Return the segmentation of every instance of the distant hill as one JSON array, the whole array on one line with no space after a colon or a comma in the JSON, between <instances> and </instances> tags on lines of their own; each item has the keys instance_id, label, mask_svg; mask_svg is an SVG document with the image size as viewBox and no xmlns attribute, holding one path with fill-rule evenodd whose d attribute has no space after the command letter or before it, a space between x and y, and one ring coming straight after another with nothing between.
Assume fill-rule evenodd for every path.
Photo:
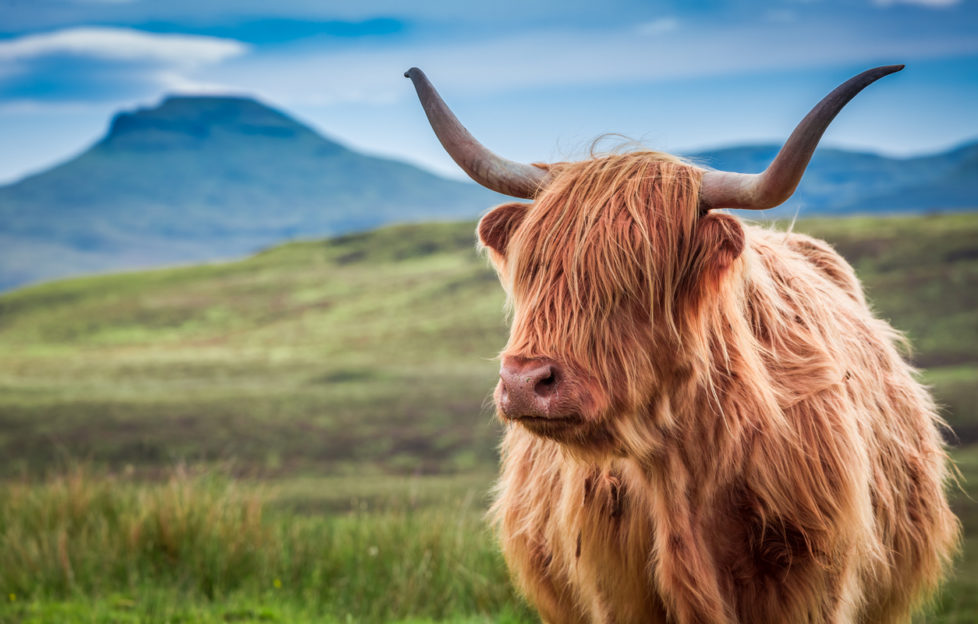
<instances>
[{"instance_id":1,"label":"distant hill","mask_svg":"<svg viewBox=\"0 0 978 624\"><path fill-rule=\"evenodd\" d=\"M494 468L499 435L486 402L498 377L497 355L507 337L502 288L486 262L473 250L474 222L401 225L324 240L290 243L235 262L61 280L0 294L0 478L24 467L50 467L57 457L85 457L117 465L171 465L181 458L215 460L235 458L235 467L303 472L308 467L358 474L377 469L405 474ZM794 229L828 239L855 267L878 314L906 333L946 416L963 443L978 442L978 213L933 216L800 220Z\"/></svg>"},{"instance_id":2,"label":"distant hill","mask_svg":"<svg viewBox=\"0 0 978 624\"><path fill-rule=\"evenodd\" d=\"M803 216L834 214L883 214L970 210L978 208L978 141L942 153L901 159L874 154L827 148L817 150L795 194L783 207L767 212L765 216L784 216L798 212ZM741 146L702 152L690 156L695 162L717 169L750 173L760 172L773 160L780 146L772 145Z\"/></svg>"},{"instance_id":3,"label":"distant hill","mask_svg":"<svg viewBox=\"0 0 978 624\"><path fill-rule=\"evenodd\" d=\"M121 113L114 118L105 137L79 157L0 189L0 290L53 277L241 256L280 241L359 231L395 222L474 217L503 198L474 184L445 179L406 163L360 154L322 136L283 113L247 97L169 97L156 107ZM794 199L769 215L917 212L974 208L978 171L978 142L939 155L904 159L832 149L818 150ZM726 148L692 155L699 163L717 168L749 172L762 170L777 152L777 145Z\"/></svg>"},{"instance_id":4,"label":"distant hill","mask_svg":"<svg viewBox=\"0 0 978 624\"><path fill-rule=\"evenodd\" d=\"M476 185L445 179L406 163L363 155L325 138L286 115L252 99L231 97L170 97L154 108L117 114L104 138L75 159L0 189L0 289L55 276L239 256L283 240L362 230L393 222L453 218L472 218L499 198Z\"/></svg>"}]
</instances>

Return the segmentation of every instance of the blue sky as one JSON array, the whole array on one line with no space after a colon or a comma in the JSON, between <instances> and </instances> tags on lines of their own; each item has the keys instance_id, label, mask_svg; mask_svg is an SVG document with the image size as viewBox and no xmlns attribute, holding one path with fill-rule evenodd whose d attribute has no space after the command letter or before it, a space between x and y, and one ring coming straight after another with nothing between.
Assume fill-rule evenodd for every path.
<instances>
[{"instance_id":1,"label":"blue sky","mask_svg":"<svg viewBox=\"0 0 978 624\"><path fill-rule=\"evenodd\" d=\"M253 95L291 113L327 135L364 151L410 160L449 175L461 175L433 138L403 71L414 64L424 69L463 121L488 147L524 162L583 157L595 137L608 132L621 133L654 148L680 153L743 142L781 141L819 98L851 75L878 64L907 63L907 69L870 87L843 112L827 133L824 143L900 155L934 152L978 137L978 2L971 0L825 0L645 2L628 0L540 2L504 0L477 3L370 0L339 2L301 0L5 0L0 5L0 160L0 182L12 180L76 154L102 135L114 111L157 103L167 93L228 93Z\"/></svg>"}]
</instances>

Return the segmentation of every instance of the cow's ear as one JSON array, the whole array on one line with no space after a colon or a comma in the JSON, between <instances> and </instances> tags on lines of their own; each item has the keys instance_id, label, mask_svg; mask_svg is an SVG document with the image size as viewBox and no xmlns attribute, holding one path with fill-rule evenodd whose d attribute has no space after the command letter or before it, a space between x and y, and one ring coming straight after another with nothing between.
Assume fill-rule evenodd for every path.
<instances>
[{"instance_id":1,"label":"cow's ear","mask_svg":"<svg viewBox=\"0 0 978 624\"><path fill-rule=\"evenodd\" d=\"M478 227L478 235L482 245L492 250L501 256L505 256L510 237L523 219L530 205L516 202L511 202L495 207L480 220Z\"/></svg>"},{"instance_id":2,"label":"cow's ear","mask_svg":"<svg viewBox=\"0 0 978 624\"><path fill-rule=\"evenodd\" d=\"M742 254L745 243L745 234L742 226L738 219L728 214L710 211L700 218L696 226L696 239L697 254L700 266L699 279L714 280L719 280L729 267Z\"/></svg>"}]
</instances>

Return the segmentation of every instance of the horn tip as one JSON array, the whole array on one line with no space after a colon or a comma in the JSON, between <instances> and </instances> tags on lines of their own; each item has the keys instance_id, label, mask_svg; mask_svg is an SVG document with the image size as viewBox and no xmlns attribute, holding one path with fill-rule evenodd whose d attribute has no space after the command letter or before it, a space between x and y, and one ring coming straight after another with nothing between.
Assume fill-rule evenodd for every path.
<instances>
[{"instance_id":1,"label":"horn tip","mask_svg":"<svg viewBox=\"0 0 978 624\"><path fill-rule=\"evenodd\" d=\"M883 75L886 75L898 72L905 68L905 64L896 64L892 65L883 66L878 68L877 69L883 72Z\"/></svg>"}]
</instances>

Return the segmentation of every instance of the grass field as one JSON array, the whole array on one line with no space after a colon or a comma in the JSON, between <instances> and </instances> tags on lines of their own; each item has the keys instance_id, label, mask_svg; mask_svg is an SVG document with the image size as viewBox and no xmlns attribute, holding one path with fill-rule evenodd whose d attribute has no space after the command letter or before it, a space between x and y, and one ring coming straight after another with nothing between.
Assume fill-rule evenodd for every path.
<instances>
[{"instance_id":1,"label":"grass field","mask_svg":"<svg viewBox=\"0 0 978 624\"><path fill-rule=\"evenodd\" d=\"M130 474L114 475L75 468L44 480L8 482L0 493L0 579L5 598L0 604L0 622L74 623L91 622L399 622L512 623L537 621L526 604L513 593L501 558L483 519L490 474L372 479L302 477L259 481L229 478L219 472L176 470L156 481L134 480ZM973 623L978 615L978 533L969 530L954 576L921 621L954 624ZM967 527L978 526L978 446L955 453L967 490L952 492L953 506Z\"/></svg>"},{"instance_id":2,"label":"grass field","mask_svg":"<svg viewBox=\"0 0 978 624\"><path fill-rule=\"evenodd\" d=\"M6 598L0 621L93 621L143 621L280 621L372 622L441 620L466 621L529 621L529 611L512 595L503 564L482 520L489 475L443 479L392 479L367 485L365 496L354 478L278 483L235 481L211 472L174 471L161 481L135 483L127 476L99 474L76 468L43 482L10 482L0 495L0 583ZM295 495L310 488L315 491L300 499L314 506L297 510Z\"/></svg>"},{"instance_id":3,"label":"grass field","mask_svg":"<svg viewBox=\"0 0 978 624\"><path fill-rule=\"evenodd\" d=\"M295 242L238 262L86 278L40 285L0 296L0 567L0 622L188 622L195 621L456 622L535 621L513 593L481 516L496 462L497 429L486 403L498 369L493 357L506 338L501 292L492 273L474 251L472 222L397 227L325 241ZM968 537L955 576L927 621L978 622L978 312L978 213L920 217L799 222L795 228L828 239L855 265L879 313L909 334L915 354L958 437L954 454L966 479L954 502ZM80 459L86 469L55 470ZM172 472L184 462L203 471Z\"/></svg>"}]
</instances>

